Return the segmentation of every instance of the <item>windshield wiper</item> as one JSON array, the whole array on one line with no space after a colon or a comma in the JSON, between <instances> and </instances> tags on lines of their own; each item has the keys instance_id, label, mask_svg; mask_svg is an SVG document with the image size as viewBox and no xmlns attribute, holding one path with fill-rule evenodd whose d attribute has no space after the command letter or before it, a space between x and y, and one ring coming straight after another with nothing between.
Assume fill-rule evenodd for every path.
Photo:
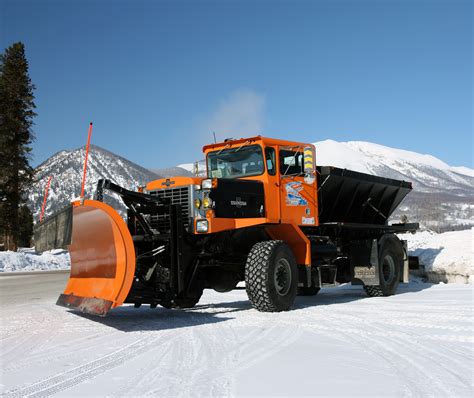
<instances>
[{"instance_id":1,"label":"windshield wiper","mask_svg":"<svg viewBox=\"0 0 474 398\"><path fill-rule=\"evenodd\" d=\"M216 155L218 155L223 151L229 147L230 147L231 144L227 144L219 151L218 151Z\"/></svg>"},{"instance_id":2,"label":"windshield wiper","mask_svg":"<svg viewBox=\"0 0 474 398\"><path fill-rule=\"evenodd\" d=\"M246 141L241 145L237 148L236 149L234 152L235 153L239 151L242 147L251 142L252 141L248 140Z\"/></svg>"}]
</instances>

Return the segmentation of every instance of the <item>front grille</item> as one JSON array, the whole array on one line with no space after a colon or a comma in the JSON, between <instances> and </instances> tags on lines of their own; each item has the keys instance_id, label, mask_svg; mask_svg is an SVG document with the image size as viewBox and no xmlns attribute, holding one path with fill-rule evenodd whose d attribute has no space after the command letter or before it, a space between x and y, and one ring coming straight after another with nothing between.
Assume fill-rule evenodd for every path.
<instances>
[{"instance_id":1,"label":"front grille","mask_svg":"<svg viewBox=\"0 0 474 398\"><path fill-rule=\"evenodd\" d=\"M180 204L181 208L182 218L184 227L187 228L189 223L190 213L190 189L189 185L184 187L181 187L157 190L148 192L152 195L165 199L169 199L172 204ZM152 227L160 232L165 233L169 232L170 228L170 223L169 214L163 215L151 215L151 223Z\"/></svg>"}]
</instances>

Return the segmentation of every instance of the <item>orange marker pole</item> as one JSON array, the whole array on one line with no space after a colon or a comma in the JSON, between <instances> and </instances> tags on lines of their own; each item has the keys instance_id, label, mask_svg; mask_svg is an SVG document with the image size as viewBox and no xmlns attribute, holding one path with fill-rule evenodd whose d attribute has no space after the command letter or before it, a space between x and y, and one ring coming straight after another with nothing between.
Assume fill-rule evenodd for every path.
<instances>
[{"instance_id":1,"label":"orange marker pole","mask_svg":"<svg viewBox=\"0 0 474 398\"><path fill-rule=\"evenodd\" d=\"M89 126L88 137L87 141L85 158L84 162L84 166L82 182L81 193L80 198L83 199L84 197L84 191L85 187L86 175L87 166L90 143L93 123L91 122Z\"/></svg>"},{"instance_id":2,"label":"orange marker pole","mask_svg":"<svg viewBox=\"0 0 474 398\"><path fill-rule=\"evenodd\" d=\"M40 222L42 222L46 206L47 199L50 185L51 184L52 176L49 176L46 186L45 191L42 207L40 215Z\"/></svg>"}]
</instances>

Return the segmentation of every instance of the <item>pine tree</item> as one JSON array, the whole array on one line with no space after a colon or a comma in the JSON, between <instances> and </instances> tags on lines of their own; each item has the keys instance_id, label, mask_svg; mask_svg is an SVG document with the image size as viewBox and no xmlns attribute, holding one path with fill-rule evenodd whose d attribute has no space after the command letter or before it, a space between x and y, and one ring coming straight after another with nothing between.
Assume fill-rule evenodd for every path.
<instances>
[{"instance_id":1,"label":"pine tree","mask_svg":"<svg viewBox=\"0 0 474 398\"><path fill-rule=\"evenodd\" d=\"M4 237L5 249L16 250L19 244L20 228L19 210L25 198L25 190L32 181L33 170L29 163L31 156L31 145L34 138L32 131L33 119L36 115L33 92L35 88L28 74L28 62L26 58L24 45L20 42L10 45L0 57L0 231Z\"/></svg>"},{"instance_id":2,"label":"pine tree","mask_svg":"<svg viewBox=\"0 0 474 398\"><path fill-rule=\"evenodd\" d=\"M21 247L30 247L33 234L33 216L30 210L26 205L22 205L19 209L19 236L18 245Z\"/></svg>"}]
</instances>

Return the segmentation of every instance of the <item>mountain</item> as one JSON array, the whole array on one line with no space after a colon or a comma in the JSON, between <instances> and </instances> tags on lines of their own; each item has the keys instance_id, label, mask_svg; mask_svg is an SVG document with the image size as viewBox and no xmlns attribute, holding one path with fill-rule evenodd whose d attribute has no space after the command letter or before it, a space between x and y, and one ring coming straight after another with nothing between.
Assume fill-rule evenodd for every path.
<instances>
[{"instance_id":1,"label":"mountain","mask_svg":"<svg viewBox=\"0 0 474 398\"><path fill-rule=\"evenodd\" d=\"M192 171L180 166L176 166L176 167L163 168L159 169L151 169L152 172L167 178L169 177L182 176L193 176L193 175Z\"/></svg>"},{"instance_id":2,"label":"mountain","mask_svg":"<svg viewBox=\"0 0 474 398\"><path fill-rule=\"evenodd\" d=\"M85 148L83 147L73 150L64 150L56 153L36 168L36 178L28 192L28 206L32 209L35 222L39 220L46 182L49 176L53 176L46 205L45 216L50 215L67 204L72 200L80 196ZM138 186L143 185L148 181L160 178L159 175L115 154L97 146L91 145L89 154L85 193L86 198L92 198L95 192L97 180L101 178L108 179L128 189L137 189ZM106 202L119 209L123 212L124 206L119 198L111 195Z\"/></svg>"},{"instance_id":3,"label":"mountain","mask_svg":"<svg viewBox=\"0 0 474 398\"><path fill-rule=\"evenodd\" d=\"M316 163L323 165L329 165L353 170L375 175L413 182L413 190L402 203L398 210L394 213L393 218L399 218L403 215L407 215L409 220L419 222L423 226L440 232L445 230L463 228L474 225L474 220L472 216L474 205L474 170L466 167L453 167L431 155L421 154L410 151L392 148L373 143L357 141L343 142L338 142L331 140L315 142L316 150Z\"/></svg>"},{"instance_id":4,"label":"mountain","mask_svg":"<svg viewBox=\"0 0 474 398\"><path fill-rule=\"evenodd\" d=\"M474 207L474 170L467 167L453 167L432 156L361 141L340 142L326 140L315 143L317 164L345 168L376 175L413 182L413 190L403 202L391 219L396 220L405 214L411 222L419 222L423 227L441 231L465 228L474 225L472 214ZM65 205L72 199L79 197L84 155L84 147L71 151L61 151L53 156L37 167L37 182L32 185L28 197L28 204L33 209L35 220L38 220L45 186L48 176L52 174L53 178L45 213L48 215ZM172 168L148 170L106 150L96 146L91 146L86 188L86 196L91 198L98 178L107 178L126 188L133 189L161 176L165 177L193 175L194 163L183 164ZM108 202L122 211L124 206L118 198L112 198ZM205 164L202 160L199 164L199 172L205 171Z\"/></svg>"}]
</instances>

